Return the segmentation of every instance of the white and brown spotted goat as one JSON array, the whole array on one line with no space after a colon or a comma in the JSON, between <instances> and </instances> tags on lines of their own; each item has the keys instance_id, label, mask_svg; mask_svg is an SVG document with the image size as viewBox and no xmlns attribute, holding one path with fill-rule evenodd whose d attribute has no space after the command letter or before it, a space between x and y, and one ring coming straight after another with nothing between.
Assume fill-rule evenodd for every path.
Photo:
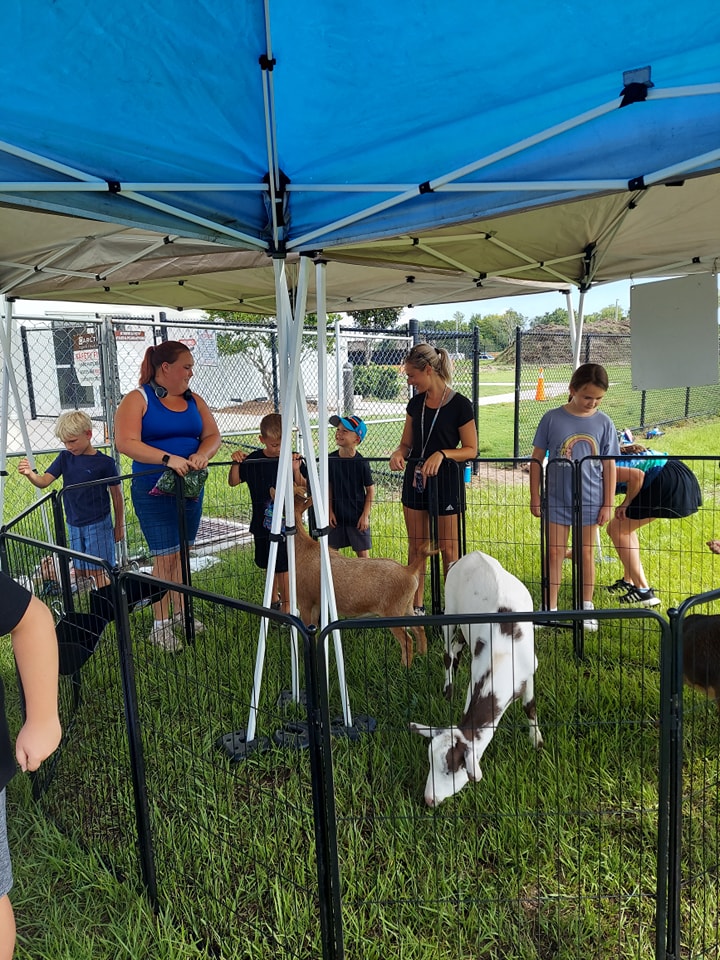
<instances>
[{"instance_id":1,"label":"white and brown spotted goat","mask_svg":"<svg viewBox=\"0 0 720 960\"><path fill-rule=\"evenodd\" d=\"M538 749L544 744L537 722L534 695L534 675L537 663L534 650L534 628L532 622L509 622L462 624L456 633L454 627L444 627L446 646L446 696L450 695L454 676L463 646L468 645L472 653L471 676L463 715L457 725L450 728L438 728L413 723L410 728L431 740L428 749L430 768L424 792L425 802L430 806L435 806L459 791L469 780L481 780L480 761L506 708L516 699L520 699L529 721L531 742ZM533 610L532 598L524 584L502 567L499 561L477 550L464 556L449 568L445 585L445 614L464 614L528 612Z\"/></svg>"}]
</instances>

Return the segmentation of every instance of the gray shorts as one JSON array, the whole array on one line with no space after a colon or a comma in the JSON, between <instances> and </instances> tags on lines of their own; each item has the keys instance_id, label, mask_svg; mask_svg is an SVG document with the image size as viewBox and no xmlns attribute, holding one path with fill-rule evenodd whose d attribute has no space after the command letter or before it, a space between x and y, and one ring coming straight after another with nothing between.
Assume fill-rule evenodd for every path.
<instances>
[{"instance_id":1,"label":"gray shorts","mask_svg":"<svg viewBox=\"0 0 720 960\"><path fill-rule=\"evenodd\" d=\"M335 549L339 549L343 547L350 546L357 553L364 550L370 550L372 547L372 541L369 529L362 531L358 530L356 526L352 525L332 527L328 534L328 540L329 546Z\"/></svg>"},{"instance_id":2,"label":"gray shorts","mask_svg":"<svg viewBox=\"0 0 720 960\"><path fill-rule=\"evenodd\" d=\"M9 848L7 837L7 826L5 810L6 791L4 788L0 793L0 897L4 897L10 892L13 882Z\"/></svg>"}]
</instances>

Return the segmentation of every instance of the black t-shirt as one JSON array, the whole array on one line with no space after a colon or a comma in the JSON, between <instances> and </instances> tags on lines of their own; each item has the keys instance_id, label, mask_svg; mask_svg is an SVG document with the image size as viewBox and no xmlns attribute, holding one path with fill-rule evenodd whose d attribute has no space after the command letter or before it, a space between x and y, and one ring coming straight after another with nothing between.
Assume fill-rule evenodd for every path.
<instances>
[{"instance_id":1,"label":"black t-shirt","mask_svg":"<svg viewBox=\"0 0 720 960\"><path fill-rule=\"evenodd\" d=\"M31 593L0 571L0 589L3 599L0 609L0 636L4 636L13 631L24 615L31 600ZM15 773L16 767L14 754L11 743L5 710L4 687L0 678L0 789L4 788Z\"/></svg>"},{"instance_id":2,"label":"black t-shirt","mask_svg":"<svg viewBox=\"0 0 720 960\"><path fill-rule=\"evenodd\" d=\"M332 503L337 525L341 526L356 525L364 508L366 496L366 488L374 484L369 463L358 451L353 457L341 457L338 450L328 455L328 469L329 483L332 490Z\"/></svg>"},{"instance_id":3,"label":"black t-shirt","mask_svg":"<svg viewBox=\"0 0 720 960\"><path fill-rule=\"evenodd\" d=\"M267 457L262 449L251 452L239 466L240 479L248 485L252 506L252 516L250 526L250 532L254 535L269 537L271 520L273 508L273 499L270 494L270 489L277 487L277 477L279 462L279 458Z\"/></svg>"},{"instance_id":4,"label":"black t-shirt","mask_svg":"<svg viewBox=\"0 0 720 960\"><path fill-rule=\"evenodd\" d=\"M474 420L473 410L471 400L456 392L446 404L437 409L424 408L425 393L415 395L408 403L406 411L412 420L412 451L407 459L416 459L422 456L426 459L433 453L443 449L456 449L460 443L460 427ZM425 450L423 455L423 436L425 441Z\"/></svg>"}]
</instances>

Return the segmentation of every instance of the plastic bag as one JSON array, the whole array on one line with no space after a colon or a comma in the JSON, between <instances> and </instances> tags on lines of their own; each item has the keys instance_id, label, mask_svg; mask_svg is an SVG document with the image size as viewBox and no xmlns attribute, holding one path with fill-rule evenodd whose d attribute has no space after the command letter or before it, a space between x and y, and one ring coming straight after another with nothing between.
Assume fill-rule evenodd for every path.
<instances>
[{"instance_id":1,"label":"plastic bag","mask_svg":"<svg viewBox=\"0 0 720 960\"><path fill-rule=\"evenodd\" d=\"M183 480L185 498L192 500L198 500L208 476L207 469L188 471ZM150 495L175 495L175 487L176 479L180 476L173 470L168 467L158 479L154 487L149 491Z\"/></svg>"}]
</instances>

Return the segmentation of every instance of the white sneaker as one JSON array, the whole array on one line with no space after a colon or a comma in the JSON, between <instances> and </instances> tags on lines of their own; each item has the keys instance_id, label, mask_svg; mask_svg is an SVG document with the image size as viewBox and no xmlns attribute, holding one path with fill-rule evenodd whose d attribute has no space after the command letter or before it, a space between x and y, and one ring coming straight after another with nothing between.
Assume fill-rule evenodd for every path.
<instances>
[{"instance_id":1,"label":"white sneaker","mask_svg":"<svg viewBox=\"0 0 720 960\"><path fill-rule=\"evenodd\" d=\"M179 611L178 613L174 614L171 621L174 627L179 628L184 634L185 630L185 615L183 611ZM193 618L193 623L194 633L197 634L203 633L205 629L204 623L198 619Z\"/></svg>"},{"instance_id":2,"label":"white sneaker","mask_svg":"<svg viewBox=\"0 0 720 960\"><path fill-rule=\"evenodd\" d=\"M158 625L154 624L149 636L150 642L162 649L168 652L180 652L183 648L182 643L173 630L173 625L171 621L164 621Z\"/></svg>"},{"instance_id":3,"label":"white sneaker","mask_svg":"<svg viewBox=\"0 0 720 960\"><path fill-rule=\"evenodd\" d=\"M584 629L589 632L598 632L598 621L595 619L588 619L583 621Z\"/></svg>"}]
</instances>

